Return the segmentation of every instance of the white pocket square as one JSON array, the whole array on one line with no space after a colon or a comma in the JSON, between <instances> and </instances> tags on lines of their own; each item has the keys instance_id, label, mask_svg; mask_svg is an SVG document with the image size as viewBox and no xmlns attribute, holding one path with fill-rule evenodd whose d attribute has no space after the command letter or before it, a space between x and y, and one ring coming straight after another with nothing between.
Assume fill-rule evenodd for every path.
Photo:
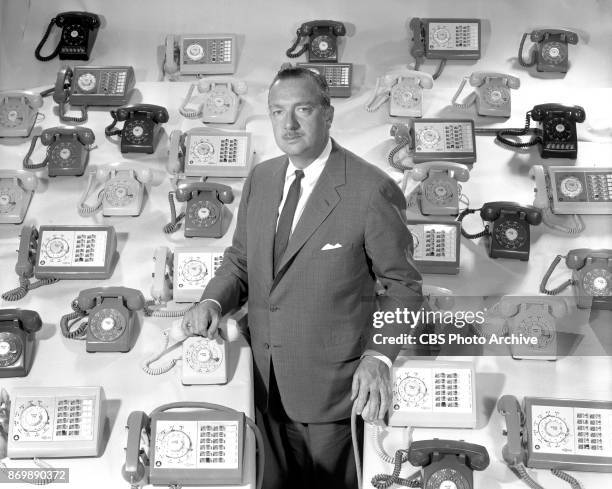
<instances>
[{"instance_id":1,"label":"white pocket square","mask_svg":"<svg viewBox=\"0 0 612 489\"><path fill-rule=\"evenodd\" d=\"M333 244L328 243L321 248L321 251L325 251L330 250L341 248L343 246L339 243Z\"/></svg>"}]
</instances>

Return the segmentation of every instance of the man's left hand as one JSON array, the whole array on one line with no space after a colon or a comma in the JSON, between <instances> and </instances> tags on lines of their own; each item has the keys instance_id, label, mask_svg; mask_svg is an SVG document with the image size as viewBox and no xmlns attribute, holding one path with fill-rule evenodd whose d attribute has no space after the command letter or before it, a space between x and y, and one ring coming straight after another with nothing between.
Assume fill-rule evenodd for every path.
<instances>
[{"instance_id":1,"label":"man's left hand","mask_svg":"<svg viewBox=\"0 0 612 489\"><path fill-rule=\"evenodd\" d=\"M390 374L388 366L383 362L371 356L364 356L353 376L351 400L356 400L357 412L367 422L374 422L383 419L389 407L391 399L391 395Z\"/></svg>"}]
</instances>

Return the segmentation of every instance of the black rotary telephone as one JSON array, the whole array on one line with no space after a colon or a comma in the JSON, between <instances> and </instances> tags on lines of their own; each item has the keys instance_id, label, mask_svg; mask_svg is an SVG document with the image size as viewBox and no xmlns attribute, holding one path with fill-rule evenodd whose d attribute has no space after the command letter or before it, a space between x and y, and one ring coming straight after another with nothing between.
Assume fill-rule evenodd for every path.
<instances>
[{"instance_id":1,"label":"black rotary telephone","mask_svg":"<svg viewBox=\"0 0 612 489\"><path fill-rule=\"evenodd\" d=\"M0 312L0 378L13 377L23 377L28 375L33 360L35 335L42 327L42 322L38 313L32 310L10 309L2 309Z\"/></svg>"},{"instance_id":2,"label":"black rotary telephone","mask_svg":"<svg viewBox=\"0 0 612 489\"><path fill-rule=\"evenodd\" d=\"M87 12L70 11L58 14L56 17L52 18L42 39L35 50L35 56L40 61L48 61L58 56L62 60L88 60L99 28L101 23L98 15ZM41 55L41 51L50 34L53 24L62 28L61 38L58 44L52 53L48 55Z\"/></svg>"},{"instance_id":3,"label":"black rotary telephone","mask_svg":"<svg viewBox=\"0 0 612 489\"><path fill-rule=\"evenodd\" d=\"M337 37L346 35L346 29L343 23L329 20L314 20L316 21L306 22L299 27L296 33L297 38L290 48L286 51L286 55L291 58L297 58L308 50L308 62L338 62ZM300 41L300 40L307 37L309 38L308 42L304 43L298 52L294 52Z\"/></svg>"},{"instance_id":4,"label":"black rotary telephone","mask_svg":"<svg viewBox=\"0 0 612 489\"><path fill-rule=\"evenodd\" d=\"M167 109L161 106L149 104L139 104L120 107L115 110L110 111L113 122L105 128L105 136L121 135L121 141L120 148L122 153L132 152L153 154L161 133L160 123L166 123L169 119L169 115ZM126 121L122 129L114 129L115 125L121 121Z\"/></svg>"}]
</instances>

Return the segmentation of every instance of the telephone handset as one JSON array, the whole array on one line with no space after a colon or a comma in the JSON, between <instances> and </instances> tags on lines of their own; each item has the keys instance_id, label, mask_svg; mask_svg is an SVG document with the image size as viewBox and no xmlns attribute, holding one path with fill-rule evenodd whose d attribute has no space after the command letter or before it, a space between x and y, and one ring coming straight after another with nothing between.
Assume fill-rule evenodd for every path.
<instances>
[{"instance_id":1,"label":"telephone handset","mask_svg":"<svg viewBox=\"0 0 612 489\"><path fill-rule=\"evenodd\" d=\"M526 113L526 122L523 129L505 129L498 132L496 139L501 143L511 147L524 148L540 144L540 154L542 158L565 158L576 159L578 142L576 124L584 122L586 116L583 108L579 106L566 106L554 103L535 105L532 110ZM527 142L515 142L506 138L505 136L522 136L529 133L531 120L541 123L542 128L535 130L536 136Z\"/></svg>"},{"instance_id":2,"label":"telephone handset","mask_svg":"<svg viewBox=\"0 0 612 489\"><path fill-rule=\"evenodd\" d=\"M490 72L474 72L467 78L463 78L458 88L451 101L453 107L467 109L475 103L478 115L500 117L510 117L511 113L511 89L518 89L520 86L520 79L507 74ZM457 101L463 90L467 80L475 89L462 104Z\"/></svg>"},{"instance_id":3,"label":"telephone handset","mask_svg":"<svg viewBox=\"0 0 612 489\"><path fill-rule=\"evenodd\" d=\"M390 101L389 108L389 114L392 116L409 117L422 117L422 93L423 89L431 89L433 86L433 78L429 74L417 71L410 70L406 70L396 74L389 74L378 77L374 91L371 98L366 104L366 110L372 112L378 109L388 100Z\"/></svg>"},{"instance_id":4,"label":"telephone handset","mask_svg":"<svg viewBox=\"0 0 612 489\"><path fill-rule=\"evenodd\" d=\"M89 157L89 153L95 140L95 135L91 129L83 127L75 127L61 126L43 130L40 136L40 140L43 145L48 147L44 160L39 163L30 163L30 158L34 150L39 137L34 135L29 149L23 160L23 168L34 170L48 166L48 173L49 177L62 176L80 176L84 174Z\"/></svg>"},{"instance_id":5,"label":"telephone handset","mask_svg":"<svg viewBox=\"0 0 612 489\"><path fill-rule=\"evenodd\" d=\"M460 263L460 222L432 221L425 222L408 220L406 225L413 237L414 247L413 255L417 268L421 273L434 274L458 274Z\"/></svg>"},{"instance_id":6,"label":"telephone handset","mask_svg":"<svg viewBox=\"0 0 612 489\"><path fill-rule=\"evenodd\" d=\"M135 104L137 105L124 106L110 112L113 122L105 128L105 136L111 136L120 135L121 139L120 148L122 153L132 152L153 154L161 133L161 123L166 123L169 119L169 115L167 109L161 106L150 104ZM121 121L125 121L124 125L122 129L114 129L115 125Z\"/></svg>"},{"instance_id":7,"label":"telephone handset","mask_svg":"<svg viewBox=\"0 0 612 489\"><path fill-rule=\"evenodd\" d=\"M33 361L35 341L35 335L42 327L42 322L38 313L32 310L10 309L0 309L0 378L13 377L23 377L27 376L31 368Z\"/></svg>"},{"instance_id":8,"label":"telephone handset","mask_svg":"<svg viewBox=\"0 0 612 489\"><path fill-rule=\"evenodd\" d=\"M135 85L134 69L130 66L75 66L73 69L67 66L58 71L53 98L59 105L59 116L61 121L78 122L85 122L87 118L87 106L119 106L127 103ZM72 106L81 106L81 117L66 116L65 106L68 102Z\"/></svg>"},{"instance_id":9,"label":"telephone handset","mask_svg":"<svg viewBox=\"0 0 612 489\"><path fill-rule=\"evenodd\" d=\"M60 387L15 387L12 391L10 410L8 445L7 449L8 457L15 459L39 457L43 458L56 457L62 458L73 457L99 457L103 450L103 431L106 418L105 396L102 387L78 387L62 386Z\"/></svg>"},{"instance_id":10,"label":"telephone handset","mask_svg":"<svg viewBox=\"0 0 612 489\"><path fill-rule=\"evenodd\" d=\"M413 165L405 165L401 162L396 161L396 154L403 153L402 160L406 159L410 163L421 163L431 161L450 161L460 163L474 163L476 159L476 149L474 131L474 121L467 119L410 119L407 124L395 124L391 127L390 134L395 139L396 145L391 151L388 157L390 165L403 171Z\"/></svg>"},{"instance_id":11,"label":"telephone handset","mask_svg":"<svg viewBox=\"0 0 612 489\"><path fill-rule=\"evenodd\" d=\"M250 171L253 161L253 152L251 148L251 132L225 132L202 128L193 128L184 133L178 130L171 131L169 142L169 149L167 169L169 173L174 174L184 172L185 176L225 177L246 177Z\"/></svg>"},{"instance_id":12,"label":"telephone handset","mask_svg":"<svg viewBox=\"0 0 612 489\"><path fill-rule=\"evenodd\" d=\"M214 183L180 181L177 185L177 190L169 193L169 199L171 214L171 222L164 227L165 232L172 233L178 230L180 220L185 217L184 237L209 237L218 238L222 237L225 231L224 226L224 218L225 210L224 205L233 202L234 196L231 187L222 184ZM174 193L178 202L186 202L186 209L184 214L177 216L173 195Z\"/></svg>"},{"instance_id":13,"label":"telephone handset","mask_svg":"<svg viewBox=\"0 0 612 489\"><path fill-rule=\"evenodd\" d=\"M165 57L162 70L163 74L169 74L172 80L177 78L177 74L187 75L232 74L236 72L237 54L237 47L236 34L192 34L176 36L171 34L165 37Z\"/></svg>"},{"instance_id":14,"label":"telephone handset","mask_svg":"<svg viewBox=\"0 0 612 489\"><path fill-rule=\"evenodd\" d=\"M492 222L492 230L486 224L484 231L474 234L469 234L462 228L462 235L470 240L484 236L489 236L488 253L491 258L501 258L518 259L524 261L529 260L530 246L530 226L539 225L542 221L542 215L541 211L531 206L522 206L514 202L499 201L484 204L480 211L480 217L485 221ZM460 223L466 215L477 211L469 208L461 212L457 219Z\"/></svg>"},{"instance_id":15,"label":"telephone handset","mask_svg":"<svg viewBox=\"0 0 612 489\"><path fill-rule=\"evenodd\" d=\"M406 173L406 183L404 192L408 201L414 192L416 192L422 215L457 215L459 211L459 199L461 191L459 183L467 181L470 175L468 168L464 164L442 161L423 163Z\"/></svg>"},{"instance_id":16,"label":"telephone handset","mask_svg":"<svg viewBox=\"0 0 612 489\"><path fill-rule=\"evenodd\" d=\"M551 469L552 474L565 481L573 487L581 487L580 483L573 477L562 471L569 470L596 472L612 472L612 452L608 441L612 435L609 420L612 415L612 402L605 401L524 397L522 409L517 398L511 395L504 395L498 400L497 411L505 417L507 443L502 449L503 459L514 472L530 487L540 487L525 468Z\"/></svg>"},{"instance_id":17,"label":"telephone handset","mask_svg":"<svg viewBox=\"0 0 612 489\"><path fill-rule=\"evenodd\" d=\"M576 249L570 251L565 258L566 266L572 270L572 278L553 289L547 289L548 280L563 256L557 255L549 267L540 284L540 292L549 295L557 295L571 285L574 289L575 297L578 308L595 308L608 309L612 308L612 250L606 249Z\"/></svg>"},{"instance_id":18,"label":"telephone handset","mask_svg":"<svg viewBox=\"0 0 612 489\"><path fill-rule=\"evenodd\" d=\"M577 44L579 39L578 34L571 31L556 29L546 29L542 30L535 30L530 33L523 33L519 47L518 56L518 60L521 66L528 67L535 65L538 72L551 72L566 73L569 67L568 44ZM527 36L530 36L530 40L536 45L530 57L527 61L523 58L523 49Z\"/></svg>"},{"instance_id":19,"label":"telephone handset","mask_svg":"<svg viewBox=\"0 0 612 489\"><path fill-rule=\"evenodd\" d=\"M308 62L337 62L338 58L337 37L346 35L346 28L343 23L329 20L316 20L304 23L296 30L296 40L286 52L287 57L294 58L301 56L304 52L308 51ZM294 52L298 45L303 38L308 38L307 42L303 44L299 51Z\"/></svg>"},{"instance_id":20,"label":"telephone handset","mask_svg":"<svg viewBox=\"0 0 612 489\"><path fill-rule=\"evenodd\" d=\"M21 170L0 170L0 224L18 224L23 222L33 195L38 185L38 178L34 174Z\"/></svg>"},{"instance_id":21,"label":"telephone handset","mask_svg":"<svg viewBox=\"0 0 612 489\"><path fill-rule=\"evenodd\" d=\"M88 61L99 28L101 24L99 15L82 11L71 11L69 12L59 13L56 17L52 18L43 37L35 50L35 56L40 61L48 61L59 55L59 59L64 60L83 60ZM61 38L58 44L52 53L48 55L41 55L41 51L50 34L53 24L62 28Z\"/></svg>"},{"instance_id":22,"label":"telephone handset","mask_svg":"<svg viewBox=\"0 0 612 489\"><path fill-rule=\"evenodd\" d=\"M159 185L163 180L163 175L158 171L124 162L105 165L89 171L88 183L77 207L79 214L84 217L91 215L101 210L104 216L137 216L141 213L146 187ZM94 186L94 182L98 184L93 190L98 196L95 205L87 205L86 201Z\"/></svg>"},{"instance_id":23,"label":"telephone handset","mask_svg":"<svg viewBox=\"0 0 612 489\"><path fill-rule=\"evenodd\" d=\"M43 105L43 100L40 94L35 93L28 91L0 91L0 138L5 137L28 137L37 121L38 111Z\"/></svg>"},{"instance_id":24,"label":"telephone handset","mask_svg":"<svg viewBox=\"0 0 612 489\"><path fill-rule=\"evenodd\" d=\"M441 59L440 65L433 77L434 81L440 76L448 59L467 60L478 60L481 56L481 19L420 18L412 18L410 22L410 28L412 32L413 45L411 49L411 54L415 59L415 70L419 70L424 58L429 59Z\"/></svg>"},{"instance_id":25,"label":"telephone handset","mask_svg":"<svg viewBox=\"0 0 612 489\"><path fill-rule=\"evenodd\" d=\"M202 117L202 121L206 123L224 123L231 124L235 123L238 117L239 108L242 104L242 99L240 96L246 94L247 90L247 84L241 80L225 78L211 79L203 78L196 84L191 85L183 102L179 108L179 112L185 117L191 119ZM187 108L196 87L199 93L203 93L203 100L196 110Z\"/></svg>"},{"instance_id":26,"label":"telephone handset","mask_svg":"<svg viewBox=\"0 0 612 489\"><path fill-rule=\"evenodd\" d=\"M254 431L260 453L263 445L261 435L254 422L243 413L224 406L202 402L178 402L159 406L148 417L143 411L134 411L128 416L127 427L128 432L125 463L122 469L123 478L134 486L141 482L156 485L174 485L179 482L184 485L243 485L243 470L245 423ZM259 456L256 488L261 487L263 472L263 457ZM141 441L144 430L147 440L147 446L143 447ZM171 412L175 409L182 409L180 412Z\"/></svg>"},{"instance_id":27,"label":"telephone handset","mask_svg":"<svg viewBox=\"0 0 612 489\"><path fill-rule=\"evenodd\" d=\"M81 291L72 304L73 312L62 316L60 323L62 333L66 338L86 341L86 352L128 352L132 348L135 325L135 311L143 309L144 305L144 297L139 290L123 287L97 287ZM74 330L73 325L88 316L88 320L80 323Z\"/></svg>"},{"instance_id":28,"label":"telephone handset","mask_svg":"<svg viewBox=\"0 0 612 489\"><path fill-rule=\"evenodd\" d=\"M19 278L20 287L2 294L2 299L9 301L21 300L32 289L51 284L63 279L88 279L95 280L106 279L111 276L118 258L116 233L113 226L86 226L46 225L37 229L33 226L22 226L18 256L15 270ZM32 284L29 279L33 277L42 279Z\"/></svg>"}]
</instances>

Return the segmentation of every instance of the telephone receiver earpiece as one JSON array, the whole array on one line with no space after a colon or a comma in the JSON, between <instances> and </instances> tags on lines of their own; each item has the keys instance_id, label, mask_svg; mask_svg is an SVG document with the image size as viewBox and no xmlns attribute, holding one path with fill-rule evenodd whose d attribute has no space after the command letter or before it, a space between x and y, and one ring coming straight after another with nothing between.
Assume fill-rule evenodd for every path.
<instances>
[{"instance_id":1,"label":"telephone receiver earpiece","mask_svg":"<svg viewBox=\"0 0 612 489\"><path fill-rule=\"evenodd\" d=\"M233 202L234 201L234 197L233 193L230 188L230 190L223 190L218 194L219 196L219 200L225 204L229 204Z\"/></svg>"},{"instance_id":2,"label":"telephone receiver earpiece","mask_svg":"<svg viewBox=\"0 0 612 489\"><path fill-rule=\"evenodd\" d=\"M29 175L21 176L17 177L21 180L22 185L25 190L34 191L35 191L38 185L38 179L35 175L31 174L27 174Z\"/></svg>"}]
</instances>

